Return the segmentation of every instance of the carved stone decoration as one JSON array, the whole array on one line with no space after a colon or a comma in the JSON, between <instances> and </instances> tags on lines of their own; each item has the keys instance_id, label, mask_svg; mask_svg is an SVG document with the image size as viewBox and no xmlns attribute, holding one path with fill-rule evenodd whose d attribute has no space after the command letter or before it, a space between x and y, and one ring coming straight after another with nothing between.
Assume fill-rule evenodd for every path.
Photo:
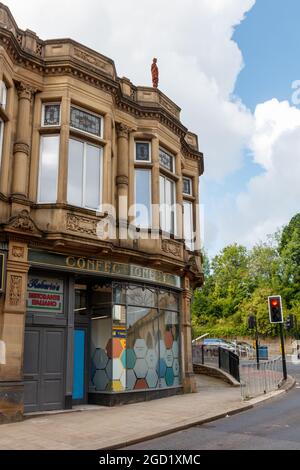
<instances>
[{"instance_id":1,"label":"carved stone decoration","mask_svg":"<svg viewBox=\"0 0 300 470\"><path fill-rule=\"evenodd\" d=\"M20 246L13 246L12 249L12 256L16 258L24 258L25 252L25 251L24 247Z\"/></svg>"},{"instance_id":2,"label":"carved stone decoration","mask_svg":"<svg viewBox=\"0 0 300 470\"><path fill-rule=\"evenodd\" d=\"M14 154L20 152L20 153L24 153L25 155L29 156L30 150L30 148L28 144L20 142L16 142L14 145L13 150Z\"/></svg>"},{"instance_id":3,"label":"carved stone decoration","mask_svg":"<svg viewBox=\"0 0 300 470\"><path fill-rule=\"evenodd\" d=\"M32 220L31 220L29 212L25 210L23 210L11 221L10 226L12 228L23 231L28 232L34 232L35 230L35 226Z\"/></svg>"},{"instance_id":4,"label":"carved stone decoration","mask_svg":"<svg viewBox=\"0 0 300 470\"><path fill-rule=\"evenodd\" d=\"M16 306L20 304L21 303L22 289L22 276L15 275L11 275L10 277L10 281L9 286L10 284L9 291L9 301L10 305Z\"/></svg>"},{"instance_id":5,"label":"carved stone decoration","mask_svg":"<svg viewBox=\"0 0 300 470\"><path fill-rule=\"evenodd\" d=\"M14 26L7 12L0 6L0 25L6 29L10 30L14 30Z\"/></svg>"},{"instance_id":6,"label":"carved stone decoration","mask_svg":"<svg viewBox=\"0 0 300 470\"><path fill-rule=\"evenodd\" d=\"M116 181L116 183L119 187L119 185L123 185L128 186L129 180L127 176L125 175L119 175L121 176L117 176Z\"/></svg>"},{"instance_id":7,"label":"carved stone decoration","mask_svg":"<svg viewBox=\"0 0 300 470\"><path fill-rule=\"evenodd\" d=\"M96 232L98 221L98 220L83 216L80 216L69 213L66 217L66 228L67 230L83 234L92 235L96 236L97 232Z\"/></svg>"},{"instance_id":8,"label":"carved stone decoration","mask_svg":"<svg viewBox=\"0 0 300 470\"><path fill-rule=\"evenodd\" d=\"M162 240L162 251L177 257L181 257L181 246L180 244L170 240Z\"/></svg>"},{"instance_id":9,"label":"carved stone decoration","mask_svg":"<svg viewBox=\"0 0 300 470\"><path fill-rule=\"evenodd\" d=\"M19 82L17 85L17 90L19 98L20 99L27 99L30 101L35 93L37 92L37 90L28 84L27 84L23 82Z\"/></svg>"},{"instance_id":10,"label":"carved stone decoration","mask_svg":"<svg viewBox=\"0 0 300 470\"><path fill-rule=\"evenodd\" d=\"M132 130L130 127L123 123L117 123L116 126L117 133L118 137L122 137L127 139L129 134Z\"/></svg>"},{"instance_id":11,"label":"carved stone decoration","mask_svg":"<svg viewBox=\"0 0 300 470\"><path fill-rule=\"evenodd\" d=\"M38 229L36 225L31 218L29 212L26 210L22 210L21 212L9 219L8 223L5 226L5 230L10 231L18 231L32 235L37 236L41 236L42 232Z\"/></svg>"},{"instance_id":12,"label":"carved stone decoration","mask_svg":"<svg viewBox=\"0 0 300 470\"><path fill-rule=\"evenodd\" d=\"M105 61L98 58L80 49L76 48L74 48L74 56L86 62L95 67L99 68L105 72L112 76L113 74L111 70L110 71L111 68L109 64L105 63Z\"/></svg>"}]
</instances>

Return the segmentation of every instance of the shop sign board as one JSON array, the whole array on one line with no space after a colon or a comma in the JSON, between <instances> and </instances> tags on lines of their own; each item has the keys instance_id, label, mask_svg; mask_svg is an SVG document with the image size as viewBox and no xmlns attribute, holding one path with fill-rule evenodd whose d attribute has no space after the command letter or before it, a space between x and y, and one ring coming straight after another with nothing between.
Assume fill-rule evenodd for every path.
<instances>
[{"instance_id":1,"label":"shop sign board","mask_svg":"<svg viewBox=\"0 0 300 470\"><path fill-rule=\"evenodd\" d=\"M51 278L32 275L29 275L28 279L27 300L27 310L31 311L40 312L63 314L64 283L62 279Z\"/></svg>"}]
</instances>

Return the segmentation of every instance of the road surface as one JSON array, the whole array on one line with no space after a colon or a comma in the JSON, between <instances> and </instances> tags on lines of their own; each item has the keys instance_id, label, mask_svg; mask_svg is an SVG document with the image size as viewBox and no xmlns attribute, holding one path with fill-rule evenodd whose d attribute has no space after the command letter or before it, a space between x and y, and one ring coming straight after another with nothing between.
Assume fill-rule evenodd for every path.
<instances>
[{"instance_id":1,"label":"road surface","mask_svg":"<svg viewBox=\"0 0 300 470\"><path fill-rule=\"evenodd\" d=\"M297 384L292 390L282 396L261 404L250 410L239 414L203 425L195 427L163 437L141 443L127 448L127 449L146 450L267 450L295 450L300 449L300 366L288 362L288 373L296 378Z\"/></svg>"}]
</instances>

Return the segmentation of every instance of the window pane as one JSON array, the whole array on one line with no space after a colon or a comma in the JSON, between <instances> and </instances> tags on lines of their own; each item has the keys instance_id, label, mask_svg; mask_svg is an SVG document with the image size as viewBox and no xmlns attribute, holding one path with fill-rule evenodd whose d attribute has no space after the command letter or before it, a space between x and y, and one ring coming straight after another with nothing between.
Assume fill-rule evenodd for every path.
<instances>
[{"instance_id":1,"label":"window pane","mask_svg":"<svg viewBox=\"0 0 300 470\"><path fill-rule=\"evenodd\" d=\"M192 183L190 178L183 178L183 193L186 194L191 195L192 193Z\"/></svg>"},{"instance_id":2,"label":"window pane","mask_svg":"<svg viewBox=\"0 0 300 470\"><path fill-rule=\"evenodd\" d=\"M165 226L166 227L165 200L165 178L161 176L160 177L160 225L162 230L164 231L166 230Z\"/></svg>"},{"instance_id":3,"label":"window pane","mask_svg":"<svg viewBox=\"0 0 300 470\"><path fill-rule=\"evenodd\" d=\"M3 139L4 128L4 124L2 120L0 118L0 162L2 158L2 155Z\"/></svg>"},{"instance_id":4,"label":"window pane","mask_svg":"<svg viewBox=\"0 0 300 470\"><path fill-rule=\"evenodd\" d=\"M60 123L60 105L58 104L50 104L48 105L44 105L44 119L43 124L44 126L48 126L59 125Z\"/></svg>"},{"instance_id":5,"label":"window pane","mask_svg":"<svg viewBox=\"0 0 300 470\"><path fill-rule=\"evenodd\" d=\"M150 147L149 143L145 142L136 142L136 160L139 161L150 161Z\"/></svg>"},{"instance_id":6,"label":"window pane","mask_svg":"<svg viewBox=\"0 0 300 470\"><path fill-rule=\"evenodd\" d=\"M58 173L59 151L59 136L41 136L40 153L40 161L39 184L39 195L38 199L40 203L52 202L56 202L57 198L57 177Z\"/></svg>"},{"instance_id":7,"label":"window pane","mask_svg":"<svg viewBox=\"0 0 300 470\"><path fill-rule=\"evenodd\" d=\"M177 294L170 292L162 290L159 293L159 308L161 309L178 311L179 307L179 299Z\"/></svg>"},{"instance_id":8,"label":"window pane","mask_svg":"<svg viewBox=\"0 0 300 470\"><path fill-rule=\"evenodd\" d=\"M152 307L157 305L156 294L155 292L150 289L146 288L131 286L130 286L127 291L127 301L128 305L135 305Z\"/></svg>"},{"instance_id":9,"label":"window pane","mask_svg":"<svg viewBox=\"0 0 300 470\"><path fill-rule=\"evenodd\" d=\"M179 316L177 312L159 310L159 338L160 336L159 347L160 356L159 365L159 386L163 388L165 387L178 386L180 382L179 343L180 343L179 328Z\"/></svg>"},{"instance_id":10,"label":"window pane","mask_svg":"<svg viewBox=\"0 0 300 470\"><path fill-rule=\"evenodd\" d=\"M100 205L100 189L101 167L101 149L97 147L90 145L86 144L85 181L85 206L89 208L98 210Z\"/></svg>"},{"instance_id":11,"label":"window pane","mask_svg":"<svg viewBox=\"0 0 300 470\"><path fill-rule=\"evenodd\" d=\"M101 117L96 116L92 114L77 108L71 107L70 125L75 128L92 134L101 137Z\"/></svg>"},{"instance_id":12,"label":"window pane","mask_svg":"<svg viewBox=\"0 0 300 470\"><path fill-rule=\"evenodd\" d=\"M83 143L73 139L70 139L69 144L69 149L68 172L68 203L78 206L82 206L82 195L83 167L84 145Z\"/></svg>"},{"instance_id":13,"label":"window pane","mask_svg":"<svg viewBox=\"0 0 300 470\"><path fill-rule=\"evenodd\" d=\"M128 390L139 389L153 389L158 387L158 368L159 367L158 356L159 351L158 346L158 331L157 310L143 307L127 307L127 338L126 361L126 386Z\"/></svg>"},{"instance_id":14,"label":"window pane","mask_svg":"<svg viewBox=\"0 0 300 470\"><path fill-rule=\"evenodd\" d=\"M143 227L149 227L151 224L151 170L135 170L135 193L136 215L136 225Z\"/></svg>"},{"instance_id":15,"label":"window pane","mask_svg":"<svg viewBox=\"0 0 300 470\"><path fill-rule=\"evenodd\" d=\"M174 171L174 165L173 160L174 162L174 157L168 153L164 150L160 148L159 151L160 165L172 172Z\"/></svg>"},{"instance_id":16,"label":"window pane","mask_svg":"<svg viewBox=\"0 0 300 470\"><path fill-rule=\"evenodd\" d=\"M193 207L192 203L185 201L184 202L184 234L186 247L191 250L193 249Z\"/></svg>"},{"instance_id":17,"label":"window pane","mask_svg":"<svg viewBox=\"0 0 300 470\"><path fill-rule=\"evenodd\" d=\"M4 82L0 82L0 106L4 109L6 108L7 94L7 88Z\"/></svg>"}]
</instances>

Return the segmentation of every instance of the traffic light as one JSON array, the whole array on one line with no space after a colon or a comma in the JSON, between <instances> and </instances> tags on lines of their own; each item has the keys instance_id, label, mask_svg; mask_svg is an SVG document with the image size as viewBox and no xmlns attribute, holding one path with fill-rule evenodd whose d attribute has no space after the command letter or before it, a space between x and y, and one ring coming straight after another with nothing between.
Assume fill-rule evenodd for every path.
<instances>
[{"instance_id":1,"label":"traffic light","mask_svg":"<svg viewBox=\"0 0 300 470\"><path fill-rule=\"evenodd\" d=\"M288 330L293 330L295 326L294 315L291 314L287 317L285 325L287 330L290 331Z\"/></svg>"},{"instance_id":2,"label":"traffic light","mask_svg":"<svg viewBox=\"0 0 300 470\"><path fill-rule=\"evenodd\" d=\"M256 317L253 315L249 315L248 320L248 329L250 329L250 330L255 328L256 326Z\"/></svg>"},{"instance_id":3,"label":"traffic light","mask_svg":"<svg viewBox=\"0 0 300 470\"><path fill-rule=\"evenodd\" d=\"M282 304L281 300L281 296L269 296L268 299L269 312L270 322L273 323L283 323Z\"/></svg>"}]
</instances>

